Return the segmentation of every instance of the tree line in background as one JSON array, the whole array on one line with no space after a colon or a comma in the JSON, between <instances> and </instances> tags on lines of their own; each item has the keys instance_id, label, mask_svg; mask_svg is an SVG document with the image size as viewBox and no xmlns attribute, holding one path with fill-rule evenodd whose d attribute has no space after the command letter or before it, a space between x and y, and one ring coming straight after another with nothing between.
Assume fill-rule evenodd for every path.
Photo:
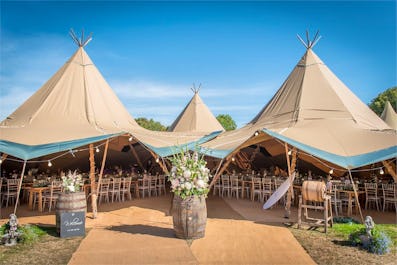
<instances>
[{"instance_id":1,"label":"tree line in background","mask_svg":"<svg viewBox=\"0 0 397 265\"><path fill-rule=\"evenodd\" d=\"M387 101L389 101L396 112L397 105L397 85L388 89L381 93L376 97L369 102L369 107L379 116L381 115ZM169 127L164 125L159 122L152 119L148 119L143 117L136 118L136 120L139 125L147 129L155 131L167 131ZM226 131L234 130L238 127L232 117L228 114L219 114L216 118Z\"/></svg>"},{"instance_id":2,"label":"tree line in background","mask_svg":"<svg viewBox=\"0 0 397 265\"><path fill-rule=\"evenodd\" d=\"M369 106L379 117L382 113L384 108L387 101L389 101L393 107L394 111L396 111L397 105L397 86L395 86L388 89L381 93L370 102Z\"/></svg>"},{"instance_id":3,"label":"tree line in background","mask_svg":"<svg viewBox=\"0 0 397 265\"><path fill-rule=\"evenodd\" d=\"M169 127L164 125L159 122L152 119L153 118L149 119L142 117L140 117L135 119L136 121L140 126L149 130L156 131L167 131ZM234 130L238 127L232 117L228 114L221 114L216 117L216 118L226 131Z\"/></svg>"}]
</instances>

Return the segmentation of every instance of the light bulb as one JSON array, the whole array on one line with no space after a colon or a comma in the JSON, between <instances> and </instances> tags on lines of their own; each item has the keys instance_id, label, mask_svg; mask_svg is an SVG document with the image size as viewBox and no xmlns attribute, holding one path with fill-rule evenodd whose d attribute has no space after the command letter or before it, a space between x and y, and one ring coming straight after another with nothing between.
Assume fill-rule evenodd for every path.
<instances>
[{"instance_id":1,"label":"light bulb","mask_svg":"<svg viewBox=\"0 0 397 265\"><path fill-rule=\"evenodd\" d=\"M382 167L379 172L382 176L384 173L384 171Z\"/></svg>"},{"instance_id":2,"label":"light bulb","mask_svg":"<svg viewBox=\"0 0 397 265\"><path fill-rule=\"evenodd\" d=\"M158 162L160 161L158 157L156 159L156 163L160 163Z\"/></svg>"},{"instance_id":3,"label":"light bulb","mask_svg":"<svg viewBox=\"0 0 397 265\"><path fill-rule=\"evenodd\" d=\"M52 165L51 161L49 159L48 163L48 167L51 167Z\"/></svg>"},{"instance_id":4,"label":"light bulb","mask_svg":"<svg viewBox=\"0 0 397 265\"><path fill-rule=\"evenodd\" d=\"M2 164L2 162L3 162L1 158L0 159L0 164Z\"/></svg>"},{"instance_id":5,"label":"light bulb","mask_svg":"<svg viewBox=\"0 0 397 265\"><path fill-rule=\"evenodd\" d=\"M232 162L236 161L235 160L234 156L233 158L232 156Z\"/></svg>"},{"instance_id":6,"label":"light bulb","mask_svg":"<svg viewBox=\"0 0 397 265\"><path fill-rule=\"evenodd\" d=\"M129 141L131 142L133 139L133 137L131 135L128 140Z\"/></svg>"},{"instance_id":7,"label":"light bulb","mask_svg":"<svg viewBox=\"0 0 397 265\"><path fill-rule=\"evenodd\" d=\"M259 134L257 130L254 135L256 136L260 135Z\"/></svg>"},{"instance_id":8,"label":"light bulb","mask_svg":"<svg viewBox=\"0 0 397 265\"><path fill-rule=\"evenodd\" d=\"M99 153L100 151L100 150L97 146L96 148L96 152Z\"/></svg>"},{"instance_id":9,"label":"light bulb","mask_svg":"<svg viewBox=\"0 0 397 265\"><path fill-rule=\"evenodd\" d=\"M332 168L329 172L329 174L333 174L334 172Z\"/></svg>"},{"instance_id":10,"label":"light bulb","mask_svg":"<svg viewBox=\"0 0 397 265\"><path fill-rule=\"evenodd\" d=\"M292 151L290 149L288 152L288 155L291 155L292 153Z\"/></svg>"}]
</instances>

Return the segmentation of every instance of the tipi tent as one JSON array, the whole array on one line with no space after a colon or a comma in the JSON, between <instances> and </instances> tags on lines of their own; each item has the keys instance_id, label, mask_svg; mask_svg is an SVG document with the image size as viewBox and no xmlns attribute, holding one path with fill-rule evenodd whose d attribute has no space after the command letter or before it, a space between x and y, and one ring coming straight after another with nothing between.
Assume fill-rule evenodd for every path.
<instances>
[{"instance_id":1,"label":"tipi tent","mask_svg":"<svg viewBox=\"0 0 397 265\"><path fill-rule=\"evenodd\" d=\"M384 109L381 115L382 120L392 128L392 129L397 130L397 115L390 103L388 100L385 105Z\"/></svg>"},{"instance_id":2,"label":"tipi tent","mask_svg":"<svg viewBox=\"0 0 397 265\"><path fill-rule=\"evenodd\" d=\"M221 134L217 138L202 145L203 152L216 157L228 159L243 148L255 144L263 145L273 156L285 151L278 142L285 142L309 154L322 159L345 169L354 168L381 161L397 156L396 133L351 92L332 72L313 51L311 45L307 45L307 50L281 87L269 102L249 124L238 130Z\"/></svg>"},{"instance_id":3,"label":"tipi tent","mask_svg":"<svg viewBox=\"0 0 397 265\"><path fill-rule=\"evenodd\" d=\"M209 134L198 132L173 133L169 132L155 132L147 130L139 126L125 108L84 50L84 46L90 40L84 41L75 39L79 47L69 60L33 95L15 111L0 123L0 152L25 160L63 151L71 150L80 146L123 135L123 140L118 148L123 148L122 144L128 144L134 142L140 142L160 156L166 156L178 151L176 146L186 145L190 146L196 142L201 143L214 137L217 133Z\"/></svg>"},{"instance_id":4,"label":"tipi tent","mask_svg":"<svg viewBox=\"0 0 397 265\"><path fill-rule=\"evenodd\" d=\"M169 128L168 130L174 132L201 132L208 133L216 131L224 131L222 126L215 117L203 101L199 95L198 90L194 90L194 95L190 101L183 110L177 118Z\"/></svg>"}]
</instances>

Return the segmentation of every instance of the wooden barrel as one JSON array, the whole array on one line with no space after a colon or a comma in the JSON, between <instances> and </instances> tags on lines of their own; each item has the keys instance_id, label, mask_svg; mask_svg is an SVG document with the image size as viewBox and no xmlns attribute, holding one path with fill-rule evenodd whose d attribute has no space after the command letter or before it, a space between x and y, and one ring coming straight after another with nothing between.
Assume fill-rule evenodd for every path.
<instances>
[{"instance_id":1,"label":"wooden barrel","mask_svg":"<svg viewBox=\"0 0 397 265\"><path fill-rule=\"evenodd\" d=\"M201 238L205 236L205 231L207 216L207 211L206 204L204 196L191 196L185 199L175 195L173 201L173 224L175 233L178 238L187 239L196 239Z\"/></svg>"},{"instance_id":2,"label":"wooden barrel","mask_svg":"<svg viewBox=\"0 0 397 265\"><path fill-rule=\"evenodd\" d=\"M56 229L59 234L60 232L60 217L61 213L68 212L82 212L82 211L86 212L87 205L86 202L85 192L78 192L74 193L61 193L58 198L56 208Z\"/></svg>"},{"instance_id":3,"label":"wooden barrel","mask_svg":"<svg viewBox=\"0 0 397 265\"><path fill-rule=\"evenodd\" d=\"M322 202L324 201L326 194L326 186L324 182L318 181L304 181L302 185L302 196L303 200L307 201Z\"/></svg>"}]
</instances>

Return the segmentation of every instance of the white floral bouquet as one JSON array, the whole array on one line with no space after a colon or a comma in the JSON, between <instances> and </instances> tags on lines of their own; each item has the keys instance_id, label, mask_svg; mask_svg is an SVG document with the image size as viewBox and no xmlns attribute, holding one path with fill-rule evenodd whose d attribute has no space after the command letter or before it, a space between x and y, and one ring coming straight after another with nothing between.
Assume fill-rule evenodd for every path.
<instances>
[{"instance_id":1,"label":"white floral bouquet","mask_svg":"<svg viewBox=\"0 0 397 265\"><path fill-rule=\"evenodd\" d=\"M204 156L199 157L199 155L196 151L191 154L189 151L183 152L183 151L178 154L173 156L171 160L173 166L170 173L169 178L170 183L171 181L171 188L174 193L184 199L189 196L197 195L198 196L204 195L205 196L209 193L209 184L210 172L206 165L206 161L204 160Z\"/></svg>"},{"instance_id":2,"label":"white floral bouquet","mask_svg":"<svg viewBox=\"0 0 397 265\"><path fill-rule=\"evenodd\" d=\"M65 192L79 192L83 183L82 176L81 174L77 174L77 171L74 171L73 174L70 170L66 176L62 176L62 181L63 181L62 185Z\"/></svg>"}]
</instances>

